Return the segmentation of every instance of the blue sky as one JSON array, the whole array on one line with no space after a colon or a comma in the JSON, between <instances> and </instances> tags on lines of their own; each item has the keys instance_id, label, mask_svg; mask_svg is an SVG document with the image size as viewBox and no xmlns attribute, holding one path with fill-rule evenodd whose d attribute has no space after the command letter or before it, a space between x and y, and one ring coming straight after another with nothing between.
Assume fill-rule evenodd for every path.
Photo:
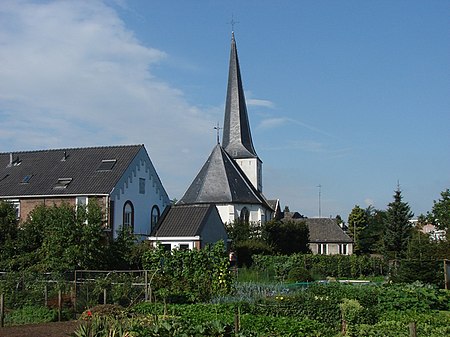
<instances>
[{"instance_id":1,"label":"blue sky","mask_svg":"<svg viewBox=\"0 0 450 337\"><path fill-rule=\"evenodd\" d=\"M0 1L0 152L53 148L144 143L171 199L181 197L209 155L216 141L214 125L223 122L232 16L237 22L234 27L255 148L263 163L263 188L267 199L279 198L282 205L312 218L318 215L318 191L321 184L321 216L341 215L345 220L354 205L386 209L399 182L404 198L416 215L429 211L442 190L450 187L450 36L450 1L255 1L146 1L142 0L98 1Z\"/></svg>"}]
</instances>

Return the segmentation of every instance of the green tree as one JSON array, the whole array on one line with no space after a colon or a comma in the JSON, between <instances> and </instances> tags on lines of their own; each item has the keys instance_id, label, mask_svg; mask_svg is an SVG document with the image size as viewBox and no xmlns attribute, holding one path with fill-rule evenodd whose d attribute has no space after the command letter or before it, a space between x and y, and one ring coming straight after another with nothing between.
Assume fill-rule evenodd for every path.
<instances>
[{"instance_id":1,"label":"green tree","mask_svg":"<svg viewBox=\"0 0 450 337\"><path fill-rule=\"evenodd\" d=\"M359 242L360 240L361 253L368 254L382 254L382 239L384 231L385 219L386 215L386 211L374 209L371 205L365 211L367 215L367 225L363 229L360 234Z\"/></svg>"},{"instance_id":2,"label":"green tree","mask_svg":"<svg viewBox=\"0 0 450 337\"><path fill-rule=\"evenodd\" d=\"M366 211L358 206L360 205L355 205L348 217L348 234L353 238L354 244L354 253L361 253L362 249L361 241L360 239L361 233L368 223L368 219Z\"/></svg>"},{"instance_id":3,"label":"green tree","mask_svg":"<svg viewBox=\"0 0 450 337\"><path fill-rule=\"evenodd\" d=\"M445 191L441 192L441 197L438 201L434 201L433 207L431 213L428 214L429 221L439 228L446 231L448 237L450 225L450 189L446 189Z\"/></svg>"},{"instance_id":4,"label":"green tree","mask_svg":"<svg viewBox=\"0 0 450 337\"><path fill-rule=\"evenodd\" d=\"M389 203L386 214L385 225L385 232L383 238L383 248L385 256L390 259L397 259L405 257L408 245L412 232L412 227L410 220L413 216L413 215L408 204L402 201L402 196L400 188L397 188L394 195L394 202Z\"/></svg>"},{"instance_id":5,"label":"green tree","mask_svg":"<svg viewBox=\"0 0 450 337\"><path fill-rule=\"evenodd\" d=\"M13 205L7 202L0 201L0 268L6 269L9 262L10 258L14 256L16 251L16 241L18 233L18 226L15 209Z\"/></svg>"},{"instance_id":6,"label":"green tree","mask_svg":"<svg viewBox=\"0 0 450 337\"><path fill-rule=\"evenodd\" d=\"M262 228L262 239L278 253L287 255L295 253L305 253L309 252L309 230L305 221L286 221L273 220L266 222Z\"/></svg>"}]
</instances>

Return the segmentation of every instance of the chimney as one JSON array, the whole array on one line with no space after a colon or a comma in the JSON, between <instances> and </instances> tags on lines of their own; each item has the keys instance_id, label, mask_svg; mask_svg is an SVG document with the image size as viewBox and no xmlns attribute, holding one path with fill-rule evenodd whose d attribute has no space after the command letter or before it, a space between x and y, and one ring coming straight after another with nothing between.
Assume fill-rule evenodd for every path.
<instances>
[{"instance_id":1,"label":"chimney","mask_svg":"<svg viewBox=\"0 0 450 337\"><path fill-rule=\"evenodd\" d=\"M11 167L13 162L13 154L11 151L10 156L9 165L8 163L7 167Z\"/></svg>"}]
</instances>

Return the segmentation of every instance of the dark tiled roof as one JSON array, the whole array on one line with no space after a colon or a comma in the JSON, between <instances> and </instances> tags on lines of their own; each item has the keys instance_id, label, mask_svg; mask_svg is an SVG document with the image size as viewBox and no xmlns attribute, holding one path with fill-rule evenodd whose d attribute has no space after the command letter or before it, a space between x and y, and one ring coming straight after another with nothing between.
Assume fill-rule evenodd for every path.
<instances>
[{"instance_id":1,"label":"dark tiled roof","mask_svg":"<svg viewBox=\"0 0 450 337\"><path fill-rule=\"evenodd\" d=\"M305 222L308 226L309 230L310 242L313 243L350 243L354 241L341 229L337 223L336 219L330 218L314 218L292 219L284 218L283 221L300 221Z\"/></svg>"},{"instance_id":2,"label":"dark tiled roof","mask_svg":"<svg viewBox=\"0 0 450 337\"><path fill-rule=\"evenodd\" d=\"M338 242L347 243L351 243L352 239L341 229L337 223L336 219L328 218L308 218L303 220L308 224L310 238L310 242L333 242L340 243Z\"/></svg>"},{"instance_id":3,"label":"dark tiled roof","mask_svg":"<svg viewBox=\"0 0 450 337\"><path fill-rule=\"evenodd\" d=\"M231 46L229 70L227 93L225 110L225 114L223 134L223 146L232 158L252 158L257 157L252 141L246 105L239 64L235 39L234 40L234 32L232 36Z\"/></svg>"},{"instance_id":4,"label":"dark tiled roof","mask_svg":"<svg viewBox=\"0 0 450 337\"><path fill-rule=\"evenodd\" d=\"M178 204L222 203L235 203L262 204L269 208L266 201L260 192L258 192L248 180L243 172L223 148L219 144L216 145L208 159Z\"/></svg>"},{"instance_id":5,"label":"dark tiled roof","mask_svg":"<svg viewBox=\"0 0 450 337\"><path fill-rule=\"evenodd\" d=\"M9 165L11 160L11 153L0 153L0 197L36 196L93 194L109 194L119 179L138 153L145 146L141 145L132 145L128 146L117 146L61 149L21 152L12 153L13 165ZM103 160L116 160L111 170L98 170ZM54 188L60 178L71 179L69 184L64 188ZM26 176L31 177L27 183L23 182Z\"/></svg>"},{"instance_id":6,"label":"dark tiled roof","mask_svg":"<svg viewBox=\"0 0 450 337\"><path fill-rule=\"evenodd\" d=\"M157 237L190 237L200 235L203 228L208 219L208 218L212 211L218 212L214 205L208 204L203 204L201 205L176 205L167 207L163 213L151 235Z\"/></svg>"}]
</instances>

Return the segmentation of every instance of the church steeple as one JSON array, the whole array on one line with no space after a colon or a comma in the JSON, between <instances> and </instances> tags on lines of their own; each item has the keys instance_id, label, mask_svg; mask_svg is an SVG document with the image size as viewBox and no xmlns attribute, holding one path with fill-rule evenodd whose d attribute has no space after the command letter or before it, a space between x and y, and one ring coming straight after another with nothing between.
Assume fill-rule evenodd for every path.
<instances>
[{"instance_id":1,"label":"church steeple","mask_svg":"<svg viewBox=\"0 0 450 337\"><path fill-rule=\"evenodd\" d=\"M235 39L233 31L232 35L227 92L225 111L225 115L223 131L223 147L231 157L235 159L240 158L258 158L253 145L246 105L242 83Z\"/></svg>"}]
</instances>

